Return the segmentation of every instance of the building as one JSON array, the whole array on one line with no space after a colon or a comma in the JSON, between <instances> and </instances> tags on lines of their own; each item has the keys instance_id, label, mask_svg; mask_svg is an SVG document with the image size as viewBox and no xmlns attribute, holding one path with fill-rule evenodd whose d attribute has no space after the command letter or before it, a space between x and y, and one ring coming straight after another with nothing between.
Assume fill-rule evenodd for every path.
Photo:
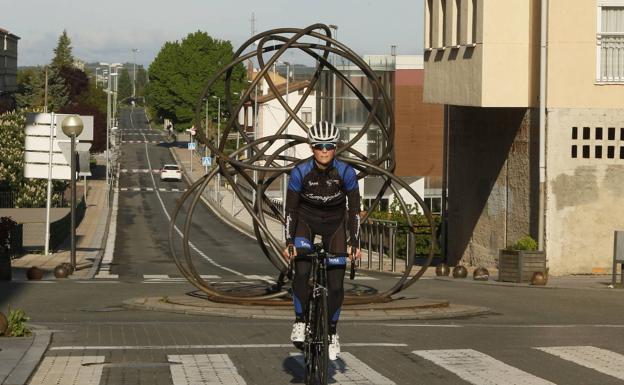
<instances>
[{"instance_id":1,"label":"building","mask_svg":"<svg viewBox=\"0 0 624 385\"><path fill-rule=\"evenodd\" d=\"M498 251L527 233L540 241L540 247L545 250L551 274L585 273L610 271L613 249L613 231L623 227L624 204L624 4L622 0L506 0L425 0L425 101L445 105L445 178L448 187L447 222L447 258L452 262L491 266L496 265ZM542 29L545 33L544 49L540 50Z\"/></svg>"},{"instance_id":2,"label":"building","mask_svg":"<svg viewBox=\"0 0 624 385\"><path fill-rule=\"evenodd\" d=\"M440 181L442 173L443 111L441 106L423 103L423 57L419 55L367 55L362 58L379 77L393 105L395 134L394 147L396 163L395 174L408 183L430 206L434 212L439 212L441 197ZM332 90L334 79L328 70L321 75L317 109L322 119L332 121L344 132L343 140L348 141L357 135L365 124L369 113L360 100L343 83L340 79L336 79L336 97L334 101ZM355 144L355 149L370 158L375 159L387 148L386 139L374 122L363 138ZM369 82L358 67L349 63L336 65L338 69L372 102L373 95ZM360 184L365 209L375 199L383 183L382 178L368 177ZM389 189L380 203L381 209L385 210L394 197ZM414 204L414 199L401 189L399 193L405 198L407 203ZM381 108L380 119L387 119L387 112Z\"/></svg>"},{"instance_id":3,"label":"building","mask_svg":"<svg viewBox=\"0 0 624 385\"><path fill-rule=\"evenodd\" d=\"M0 111L12 108L11 105L13 104L12 97L6 95L9 95L17 90L17 57L18 53L17 49L19 37L0 27Z\"/></svg>"}]
</instances>

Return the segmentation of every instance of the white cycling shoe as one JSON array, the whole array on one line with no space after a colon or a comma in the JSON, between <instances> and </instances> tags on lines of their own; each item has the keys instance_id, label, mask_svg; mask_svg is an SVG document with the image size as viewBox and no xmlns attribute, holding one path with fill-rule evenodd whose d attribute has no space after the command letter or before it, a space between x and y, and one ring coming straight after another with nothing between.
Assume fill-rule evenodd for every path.
<instances>
[{"instance_id":1,"label":"white cycling shoe","mask_svg":"<svg viewBox=\"0 0 624 385\"><path fill-rule=\"evenodd\" d=\"M337 333L336 334L330 335L329 348L328 347L329 353L329 359L333 361L338 359L337 358L337 357L340 353L340 348L339 337Z\"/></svg>"}]
</instances>

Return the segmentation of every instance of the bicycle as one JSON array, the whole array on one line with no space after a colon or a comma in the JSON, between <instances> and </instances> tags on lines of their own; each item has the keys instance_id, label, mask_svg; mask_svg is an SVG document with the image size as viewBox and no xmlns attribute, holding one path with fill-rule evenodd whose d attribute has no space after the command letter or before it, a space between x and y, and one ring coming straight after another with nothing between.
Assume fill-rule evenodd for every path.
<instances>
[{"instance_id":1,"label":"bicycle","mask_svg":"<svg viewBox=\"0 0 624 385\"><path fill-rule=\"evenodd\" d=\"M310 255L312 263L308 284L311 289L306 306L306 328L303 350L305 373L305 384L310 385L327 385L329 375L328 371L329 365L329 325L328 310L327 267L327 253L324 249L322 244L314 244L314 250ZM355 275L355 261L354 257L351 261L350 279L353 280ZM292 260L288 270L292 272Z\"/></svg>"}]
</instances>

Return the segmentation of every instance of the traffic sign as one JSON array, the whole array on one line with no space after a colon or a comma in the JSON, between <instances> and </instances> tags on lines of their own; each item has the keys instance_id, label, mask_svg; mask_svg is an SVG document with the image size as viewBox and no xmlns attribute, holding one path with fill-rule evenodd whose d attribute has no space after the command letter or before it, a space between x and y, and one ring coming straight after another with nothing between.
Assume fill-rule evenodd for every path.
<instances>
[{"instance_id":1,"label":"traffic sign","mask_svg":"<svg viewBox=\"0 0 624 385\"><path fill-rule=\"evenodd\" d=\"M210 157L202 157L202 166L206 166L210 167L212 163L212 158Z\"/></svg>"},{"instance_id":2,"label":"traffic sign","mask_svg":"<svg viewBox=\"0 0 624 385\"><path fill-rule=\"evenodd\" d=\"M188 145L188 149L191 150L195 150L196 148L196 143L192 142L189 142Z\"/></svg>"}]
</instances>

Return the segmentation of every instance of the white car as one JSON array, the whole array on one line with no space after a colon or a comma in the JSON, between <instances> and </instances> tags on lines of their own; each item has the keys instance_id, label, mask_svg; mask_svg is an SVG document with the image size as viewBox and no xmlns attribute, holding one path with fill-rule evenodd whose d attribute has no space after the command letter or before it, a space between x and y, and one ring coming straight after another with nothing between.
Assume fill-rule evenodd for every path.
<instances>
[{"instance_id":1,"label":"white car","mask_svg":"<svg viewBox=\"0 0 624 385\"><path fill-rule=\"evenodd\" d=\"M182 179L182 174L179 166L175 164L165 164L160 171L160 179L164 181L165 180L174 180L181 181Z\"/></svg>"}]
</instances>

